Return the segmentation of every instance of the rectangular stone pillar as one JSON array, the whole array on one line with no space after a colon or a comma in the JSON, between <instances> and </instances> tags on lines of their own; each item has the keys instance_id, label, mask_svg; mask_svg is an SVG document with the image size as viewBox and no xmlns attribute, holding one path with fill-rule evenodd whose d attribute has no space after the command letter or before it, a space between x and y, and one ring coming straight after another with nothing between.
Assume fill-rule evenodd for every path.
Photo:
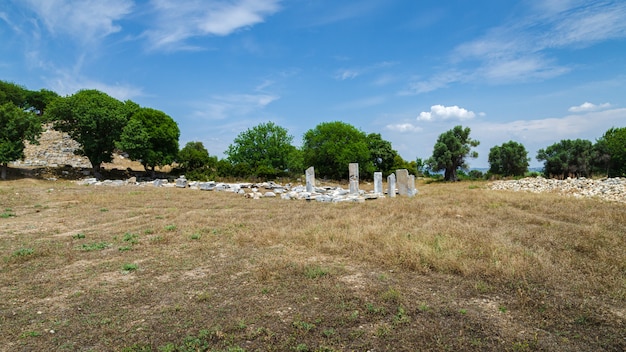
<instances>
[{"instance_id":1,"label":"rectangular stone pillar","mask_svg":"<svg viewBox=\"0 0 626 352\"><path fill-rule=\"evenodd\" d=\"M396 195L396 178L395 174L391 173L387 178L388 188L388 196L391 197L395 197Z\"/></svg>"},{"instance_id":2,"label":"rectangular stone pillar","mask_svg":"<svg viewBox=\"0 0 626 352\"><path fill-rule=\"evenodd\" d=\"M374 193L377 194L383 194L383 189L382 172L374 172Z\"/></svg>"},{"instance_id":3,"label":"rectangular stone pillar","mask_svg":"<svg viewBox=\"0 0 626 352\"><path fill-rule=\"evenodd\" d=\"M358 163L350 163L349 166L349 190L350 194L358 194L359 192L359 167Z\"/></svg>"},{"instance_id":4,"label":"rectangular stone pillar","mask_svg":"<svg viewBox=\"0 0 626 352\"><path fill-rule=\"evenodd\" d=\"M406 169L400 169L396 170L396 175L398 190L398 194L402 196L408 196L409 194L409 190L408 186L409 182L409 177L408 170Z\"/></svg>"},{"instance_id":5,"label":"rectangular stone pillar","mask_svg":"<svg viewBox=\"0 0 626 352\"><path fill-rule=\"evenodd\" d=\"M409 194L410 197L414 196L417 194L417 190L415 186L415 175L409 175L409 182L408 187L410 191Z\"/></svg>"},{"instance_id":6,"label":"rectangular stone pillar","mask_svg":"<svg viewBox=\"0 0 626 352\"><path fill-rule=\"evenodd\" d=\"M312 193L314 191L315 185L315 176L314 167L312 166L305 170L306 186L306 192Z\"/></svg>"}]
</instances>

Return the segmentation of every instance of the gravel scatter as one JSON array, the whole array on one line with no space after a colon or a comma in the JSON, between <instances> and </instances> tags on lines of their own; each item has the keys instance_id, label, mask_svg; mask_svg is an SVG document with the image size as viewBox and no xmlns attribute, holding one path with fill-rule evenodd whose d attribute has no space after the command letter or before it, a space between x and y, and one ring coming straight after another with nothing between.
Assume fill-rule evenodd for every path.
<instances>
[{"instance_id":1,"label":"gravel scatter","mask_svg":"<svg viewBox=\"0 0 626 352\"><path fill-rule=\"evenodd\" d=\"M505 190L519 192L519 191L536 193L551 192L563 194L579 198L584 197L594 197L609 201L613 201L626 203L626 178L605 178L601 179L577 178L569 178L562 180L552 179L548 179L541 177L534 177L515 180L510 180L494 181L487 186L492 190Z\"/></svg>"}]
</instances>

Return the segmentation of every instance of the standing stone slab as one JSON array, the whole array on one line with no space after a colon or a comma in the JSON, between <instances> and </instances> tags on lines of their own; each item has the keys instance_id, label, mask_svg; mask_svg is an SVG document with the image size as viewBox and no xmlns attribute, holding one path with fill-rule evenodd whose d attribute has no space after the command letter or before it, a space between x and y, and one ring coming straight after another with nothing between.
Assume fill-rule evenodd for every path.
<instances>
[{"instance_id":1,"label":"standing stone slab","mask_svg":"<svg viewBox=\"0 0 626 352\"><path fill-rule=\"evenodd\" d=\"M350 194L358 194L359 192L359 167L358 163L350 163L349 166L349 188Z\"/></svg>"},{"instance_id":2,"label":"standing stone slab","mask_svg":"<svg viewBox=\"0 0 626 352\"><path fill-rule=\"evenodd\" d=\"M408 170L406 169L399 169L397 170L396 171L396 178L398 190L398 194L402 196L408 196L409 194L409 177Z\"/></svg>"},{"instance_id":3,"label":"standing stone slab","mask_svg":"<svg viewBox=\"0 0 626 352\"><path fill-rule=\"evenodd\" d=\"M415 175L410 175L409 178L408 189L409 187L409 196L411 197L416 195L417 194L417 190L415 186Z\"/></svg>"},{"instance_id":4,"label":"standing stone slab","mask_svg":"<svg viewBox=\"0 0 626 352\"><path fill-rule=\"evenodd\" d=\"M374 175L374 193L377 194L383 194L383 185L382 176L383 178L382 172L375 172Z\"/></svg>"},{"instance_id":5,"label":"standing stone slab","mask_svg":"<svg viewBox=\"0 0 626 352\"><path fill-rule=\"evenodd\" d=\"M388 196L391 197L395 197L396 195L396 178L395 174L391 174L387 177L388 189Z\"/></svg>"},{"instance_id":6,"label":"standing stone slab","mask_svg":"<svg viewBox=\"0 0 626 352\"><path fill-rule=\"evenodd\" d=\"M315 176L314 167L310 166L305 172L306 184L306 192L310 192L309 193L313 192L315 185Z\"/></svg>"}]
</instances>

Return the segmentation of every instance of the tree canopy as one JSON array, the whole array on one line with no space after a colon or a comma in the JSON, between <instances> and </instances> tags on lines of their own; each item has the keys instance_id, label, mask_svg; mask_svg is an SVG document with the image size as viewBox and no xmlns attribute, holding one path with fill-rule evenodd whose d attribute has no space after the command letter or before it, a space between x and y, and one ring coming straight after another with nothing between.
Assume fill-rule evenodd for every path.
<instances>
[{"instance_id":1,"label":"tree canopy","mask_svg":"<svg viewBox=\"0 0 626 352\"><path fill-rule=\"evenodd\" d=\"M596 152L599 154L597 159L601 164L604 160L604 169L606 172L608 177L622 177L626 176L626 127L620 128L612 128L606 131L604 135L596 141Z\"/></svg>"},{"instance_id":2,"label":"tree canopy","mask_svg":"<svg viewBox=\"0 0 626 352\"><path fill-rule=\"evenodd\" d=\"M444 179L447 181L458 181L457 170L462 167L467 169L466 160L468 156L474 158L478 157L478 153L470 149L479 145L479 141L473 140L469 137L470 131L469 127L464 128L459 125L448 131L443 133L439 136L434 148L432 157L427 160L427 164L432 171L439 171L444 170Z\"/></svg>"},{"instance_id":3,"label":"tree canopy","mask_svg":"<svg viewBox=\"0 0 626 352\"><path fill-rule=\"evenodd\" d=\"M178 126L174 120L164 112L150 108L139 108L132 116L122 131L119 142L116 143L116 146L127 153L131 159L140 161L146 170L151 170L153 178L155 168L170 164L175 160L178 155L179 149L178 141L180 134Z\"/></svg>"},{"instance_id":4,"label":"tree canopy","mask_svg":"<svg viewBox=\"0 0 626 352\"><path fill-rule=\"evenodd\" d=\"M384 140L380 134L376 133L371 133L367 135L367 142L373 167L373 171L380 171L387 175L393 172L396 160L399 156L396 150L392 149L392 144L388 141Z\"/></svg>"},{"instance_id":5,"label":"tree canopy","mask_svg":"<svg viewBox=\"0 0 626 352\"><path fill-rule=\"evenodd\" d=\"M594 148L591 141L580 139L573 140L567 139L551 145L544 149L539 150L536 157L538 161L544 161L544 174L548 176L559 177L566 177L570 176L579 177L587 177L591 175L592 165L594 158Z\"/></svg>"},{"instance_id":6,"label":"tree canopy","mask_svg":"<svg viewBox=\"0 0 626 352\"><path fill-rule=\"evenodd\" d=\"M180 150L177 161L180 169L184 172L187 177L196 180L208 181L216 176L217 176L217 167L218 161L216 156L211 157L201 141L193 141L186 143L185 147Z\"/></svg>"},{"instance_id":7,"label":"tree canopy","mask_svg":"<svg viewBox=\"0 0 626 352\"><path fill-rule=\"evenodd\" d=\"M320 123L313 129L309 130L304 134L303 141L303 154L305 166L315 166L316 174L325 177L333 179L348 179L348 167L349 163L359 163L360 174L365 175L373 172L373 166L372 159L366 134L349 124L337 121L333 122Z\"/></svg>"},{"instance_id":8,"label":"tree canopy","mask_svg":"<svg viewBox=\"0 0 626 352\"><path fill-rule=\"evenodd\" d=\"M253 175L270 178L292 172L297 168L299 173L302 166L298 162L299 158L298 155L299 151L292 144L293 138L286 129L271 122L260 124L240 133L229 146L225 153L233 166L233 170L238 174L248 171L248 175Z\"/></svg>"},{"instance_id":9,"label":"tree canopy","mask_svg":"<svg viewBox=\"0 0 626 352\"><path fill-rule=\"evenodd\" d=\"M96 177L101 178L101 162L111 162L112 154L115 149L115 143L119 138L130 117L137 110L137 104L130 102L123 103L97 90L82 90L71 96L56 99L48 106L47 113L50 120L54 121L54 128L67 133L81 145L80 149L76 153L87 157L91 163Z\"/></svg>"},{"instance_id":10,"label":"tree canopy","mask_svg":"<svg viewBox=\"0 0 626 352\"><path fill-rule=\"evenodd\" d=\"M509 141L499 146L495 146L490 149L488 160L490 167L489 173L505 176L523 176L528 170L529 160L527 151L523 145L514 141Z\"/></svg>"},{"instance_id":11,"label":"tree canopy","mask_svg":"<svg viewBox=\"0 0 626 352\"><path fill-rule=\"evenodd\" d=\"M24 110L11 102L6 102L0 105L0 158L1 178L6 180L7 163L24 158L25 139L35 144L42 131L41 122L35 114Z\"/></svg>"}]
</instances>

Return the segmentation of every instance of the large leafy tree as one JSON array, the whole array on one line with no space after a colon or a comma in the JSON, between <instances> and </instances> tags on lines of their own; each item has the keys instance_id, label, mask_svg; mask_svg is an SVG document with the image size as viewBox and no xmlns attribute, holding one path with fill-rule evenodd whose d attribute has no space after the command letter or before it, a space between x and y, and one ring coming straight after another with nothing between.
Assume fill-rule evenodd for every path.
<instances>
[{"instance_id":1,"label":"large leafy tree","mask_svg":"<svg viewBox=\"0 0 626 352\"><path fill-rule=\"evenodd\" d=\"M596 158L599 164L603 164L608 177L621 177L626 176L626 127L620 128L609 128L601 138L597 140L595 147L597 153Z\"/></svg>"},{"instance_id":2,"label":"large leafy tree","mask_svg":"<svg viewBox=\"0 0 626 352\"><path fill-rule=\"evenodd\" d=\"M6 180L7 163L24 158L24 141L27 140L34 144L38 143L37 139L42 131L40 119L34 113L26 111L11 102L7 102L0 105L0 177Z\"/></svg>"},{"instance_id":3,"label":"large leafy tree","mask_svg":"<svg viewBox=\"0 0 626 352\"><path fill-rule=\"evenodd\" d=\"M540 161L544 161L544 174L548 176L557 177L565 177L570 176L581 177L586 177L591 175L592 165L596 155L592 142L581 139L571 140L563 140L538 151L536 158Z\"/></svg>"},{"instance_id":4,"label":"large leafy tree","mask_svg":"<svg viewBox=\"0 0 626 352\"><path fill-rule=\"evenodd\" d=\"M499 146L495 146L490 149L488 160L490 167L490 173L506 176L523 176L528 170L529 160L527 151L523 145L514 141L509 141Z\"/></svg>"},{"instance_id":5,"label":"large leafy tree","mask_svg":"<svg viewBox=\"0 0 626 352\"><path fill-rule=\"evenodd\" d=\"M0 80L0 104L11 102L16 106L23 109L28 109L27 96L29 92L27 89L17 84Z\"/></svg>"},{"instance_id":6,"label":"large leafy tree","mask_svg":"<svg viewBox=\"0 0 626 352\"><path fill-rule=\"evenodd\" d=\"M216 156L210 156L208 151L204 146L202 142L196 141L192 141L187 143L179 152L177 162L180 168L185 174L190 179L206 181L217 176L217 169L218 161Z\"/></svg>"},{"instance_id":7,"label":"large leafy tree","mask_svg":"<svg viewBox=\"0 0 626 352\"><path fill-rule=\"evenodd\" d=\"M427 161L430 170L435 171L439 171L444 170L444 179L447 181L458 181L457 170L460 168L467 168L466 160L467 156L475 158L479 155L470 149L479 145L479 141L473 140L469 137L471 131L469 127L464 128L459 125L440 135L434 147L433 154Z\"/></svg>"},{"instance_id":8,"label":"large leafy tree","mask_svg":"<svg viewBox=\"0 0 626 352\"><path fill-rule=\"evenodd\" d=\"M130 102L123 103L97 90L81 90L73 95L56 99L49 104L46 113L49 119L54 121L54 128L67 133L80 144L80 149L76 153L87 157L91 163L96 177L101 179L101 163L112 161L112 154L115 149L115 143L119 138L130 117L137 110L137 104Z\"/></svg>"},{"instance_id":9,"label":"large leafy tree","mask_svg":"<svg viewBox=\"0 0 626 352\"><path fill-rule=\"evenodd\" d=\"M360 173L366 175L372 172L373 166L367 135L353 126L343 122L331 122L321 123L314 128L305 133L303 139L303 155L305 166L315 166L316 174L325 177L333 179L347 179L348 175L348 163L359 163Z\"/></svg>"},{"instance_id":10,"label":"large leafy tree","mask_svg":"<svg viewBox=\"0 0 626 352\"><path fill-rule=\"evenodd\" d=\"M368 147L373 166L374 171L380 171L386 174L392 173L396 158L400 155L392 147L391 143L383 139L379 133L371 133L367 135Z\"/></svg>"},{"instance_id":11,"label":"large leafy tree","mask_svg":"<svg viewBox=\"0 0 626 352\"><path fill-rule=\"evenodd\" d=\"M140 161L146 170L150 170L153 178L155 174L155 168L164 166L172 163L178 155L179 149L178 141L180 134L178 126L174 120L164 112L150 108L140 108L133 114L121 133L119 142L116 143L116 146L127 153L131 159Z\"/></svg>"},{"instance_id":12,"label":"large leafy tree","mask_svg":"<svg viewBox=\"0 0 626 352\"><path fill-rule=\"evenodd\" d=\"M249 175L255 175L269 178L281 175L287 172L294 171L294 167L302 167L293 163L298 159L296 154L300 152L292 144L293 138L286 129L271 122L260 124L240 133L229 146L225 153L234 170L239 170L235 172L240 174L247 170Z\"/></svg>"}]
</instances>

